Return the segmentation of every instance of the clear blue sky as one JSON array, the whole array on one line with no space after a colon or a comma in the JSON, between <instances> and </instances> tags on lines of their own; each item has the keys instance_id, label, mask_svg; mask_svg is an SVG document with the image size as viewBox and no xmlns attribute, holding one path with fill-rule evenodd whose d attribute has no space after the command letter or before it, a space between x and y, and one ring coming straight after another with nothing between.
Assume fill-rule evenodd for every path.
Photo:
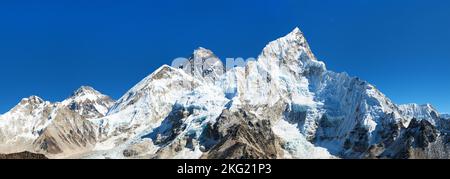
<instances>
[{"instance_id":1,"label":"clear blue sky","mask_svg":"<svg viewBox=\"0 0 450 179\"><path fill-rule=\"evenodd\" d=\"M0 114L5 112L19 102L21 98L36 95L51 101L61 101L82 85L89 85L117 99L131 87L161 65L171 63L172 59L182 56L189 56L194 48L201 46L211 49L220 57L256 57L267 43L289 32L298 25L306 35L315 54L326 63L329 69L339 72L347 72L353 76L358 76L374 84L396 103L432 103L442 112L450 112L450 1L425 0L349 0L345 1L329 0L180 0L150 1L104 1L84 0L26 1L0 1Z\"/></svg>"}]
</instances>

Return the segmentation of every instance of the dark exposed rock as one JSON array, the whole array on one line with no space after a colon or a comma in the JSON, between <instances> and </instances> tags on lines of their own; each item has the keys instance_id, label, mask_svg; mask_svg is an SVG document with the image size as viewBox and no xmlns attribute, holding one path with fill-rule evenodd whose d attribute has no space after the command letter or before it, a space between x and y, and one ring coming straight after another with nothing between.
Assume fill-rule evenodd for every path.
<instances>
[{"instance_id":1,"label":"dark exposed rock","mask_svg":"<svg viewBox=\"0 0 450 179\"><path fill-rule=\"evenodd\" d=\"M321 119L320 119L318 123L318 127L315 136L315 140L311 142L316 142L326 140L334 140L338 138L340 136L337 136L336 132L335 132L339 126L342 120L329 120L327 116L325 115L323 115Z\"/></svg>"},{"instance_id":2,"label":"dark exposed rock","mask_svg":"<svg viewBox=\"0 0 450 179\"><path fill-rule=\"evenodd\" d=\"M365 128L359 123L358 123L348 137L344 144L344 149L349 150L351 154L348 156L352 156L354 154L359 154L367 152L370 146L369 145L369 141L368 130Z\"/></svg>"},{"instance_id":3,"label":"dark exposed rock","mask_svg":"<svg viewBox=\"0 0 450 179\"><path fill-rule=\"evenodd\" d=\"M403 129L402 130L400 135L391 145L387 146L383 153L378 156L378 158L410 159L422 159L445 158L449 158L450 156L448 152L449 145L445 143L445 134L441 134L436 128L436 127L426 120L421 120L413 119L408 127Z\"/></svg>"},{"instance_id":4,"label":"dark exposed rock","mask_svg":"<svg viewBox=\"0 0 450 179\"><path fill-rule=\"evenodd\" d=\"M210 151L205 154L202 158L215 159L271 159L278 158L282 153L281 146L278 138L276 137L271 129L271 122L268 120L258 120L254 115L243 110L236 112L231 112L225 109L210 133L219 136L219 143L214 146Z\"/></svg>"},{"instance_id":5,"label":"dark exposed rock","mask_svg":"<svg viewBox=\"0 0 450 179\"><path fill-rule=\"evenodd\" d=\"M128 149L123 151L123 155L126 157L132 157L140 155L139 154L137 151Z\"/></svg>"},{"instance_id":6,"label":"dark exposed rock","mask_svg":"<svg viewBox=\"0 0 450 179\"><path fill-rule=\"evenodd\" d=\"M5 154L0 154L0 159L48 159L45 155L39 154L28 152L20 152L22 153Z\"/></svg>"},{"instance_id":7,"label":"dark exposed rock","mask_svg":"<svg viewBox=\"0 0 450 179\"><path fill-rule=\"evenodd\" d=\"M438 136L438 132L436 128L429 122L425 120L423 120L419 121L414 119L409 126L404 135L411 140L412 139L414 149L415 148L419 148L424 149L430 145L428 144L435 142Z\"/></svg>"}]
</instances>

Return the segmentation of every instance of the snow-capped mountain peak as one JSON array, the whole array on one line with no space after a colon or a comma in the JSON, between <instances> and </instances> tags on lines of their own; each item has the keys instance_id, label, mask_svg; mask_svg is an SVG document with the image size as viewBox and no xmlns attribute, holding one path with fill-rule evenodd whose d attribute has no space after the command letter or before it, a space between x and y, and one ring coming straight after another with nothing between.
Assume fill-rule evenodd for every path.
<instances>
[{"instance_id":1,"label":"snow-capped mountain peak","mask_svg":"<svg viewBox=\"0 0 450 179\"><path fill-rule=\"evenodd\" d=\"M406 120L410 120L414 118L418 120L422 120L423 119L427 120L433 124L436 124L436 121L440 116L439 112L430 104L425 104L421 105L413 103L409 104L399 105L399 110L402 115L408 119Z\"/></svg>"},{"instance_id":2,"label":"snow-capped mountain peak","mask_svg":"<svg viewBox=\"0 0 450 179\"><path fill-rule=\"evenodd\" d=\"M5 118L10 118L6 116L8 116L12 117L13 116L17 116L17 114L34 115L39 111L51 105L52 104L48 101L46 101L41 98L37 96L31 96L27 98L24 98L14 107L9 111L2 116Z\"/></svg>"},{"instance_id":3,"label":"snow-capped mountain peak","mask_svg":"<svg viewBox=\"0 0 450 179\"><path fill-rule=\"evenodd\" d=\"M103 95L100 92L89 86L81 86L80 88L73 92L72 96L71 97L81 96L90 95L94 95L98 96Z\"/></svg>"},{"instance_id":4,"label":"snow-capped mountain peak","mask_svg":"<svg viewBox=\"0 0 450 179\"><path fill-rule=\"evenodd\" d=\"M38 131L46 127L49 123L55 105L36 96L31 96L31 97L22 99L16 106L6 113L0 116L0 151L7 151L25 150L31 145L32 141L38 137Z\"/></svg>"},{"instance_id":5,"label":"snow-capped mountain peak","mask_svg":"<svg viewBox=\"0 0 450 179\"><path fill-rule=\"evenodd\" d=\"M193 58L202 59L207 59L213 57L215 57L215 54L210 50L203 47L198 47L198 48L194 50L193 55L192 59Z\"/></svg>"},{"instance_id":6,"label":"snow-capped mountain peak","mask_svg":"<svg viewBox=\"0 0 450 179\"><path fill-rule=\"evenodd\" d=\"M307 45L306 39L302 31L297 27L290 32L290 33L286 35L282 38L280 39L286 39L292 42L296 42L302 44L301 46L307 48L309 48L308 43Z\"/></svg>"},{"instance_id":7,"label":"snow-capped mountain peak","mask_svg":"<svg viewBox=\"0 0 450 179\"><path fill-rule=\"evenodd\" d=\"M87 119L103 117L107 112L114 102L111 98L102 94L91 87L84 86L77 90L67 99L62 102L53 103L46 101L39 97L33 96L21 100L21 102L12 109L0 117L0 152L17 152L23 150L35 150L47 152L66 152L65 147L71 148L80 145L84 147L86 140L93 141L91 133L89 136L78 136L78 133L86 130L93 131L92 125ZM72 141L72 139L67 139L75 136L81 137L82 142Z\"/></svg>"},{"instance_id":8,"label":"snow-capped mountain peak","mask_svg":"<svg viewBox=\"0 0 450 179\"><path fill-rule=\"evenodd\" d=\"M312 52L304 34L297 26L294 30L285 36L281 38L280 38L273 42L268 45L275 45L273 44L283 45L284 47L289 46L292 48L288 50L304 50L307 54L311 60L317 60Z\"/></svg>"},{"instance_id":9,"label":"snow-capped mountain peak","mask_svg":"<svg viewBox=\"0 0 450 179\"><path fill-rule=\"evenodd\" d=\"M149 100L154 100L161 99L156 95L165 95L170 90L174 91L187 88L187 89L191 89L190 85L191 86L198 86L199 81L194 79L193 77L187 74L182 70L166 65L164 65L146 77L129 90L124 96L122 96L112 108L109 114L114 114L126 109L126 108L136 106L138 102ZM172 89L168 87L179 86L184 88L176 89Z\"/></svg>"},{"instance_id":10,"label":"snow-capped mountain peak","mask_svg":"<svg viewBox=\"0 0 450 179\"><path fill-rule=\"evenodd\" d=\"M72 96L60 103L62 106L67 107L83 116L87 119L92 118L101 117L105 116L114 103L114 102L110 97L103 94L91 87L87 86L83 86L73 92Z\"/></svg>"},{"instance_id":11,"label":"snow-capped mountain peak","mask_svg":"<svg viewBox=\"0 0 450 179\"><path fill-rule=\"evenodd\" d=\"M40 106L47 105L45 104L50 104L50 102L46 101L41 98L37 96L31 96L27 98L23 98L20 102L20 103L15 106L12 110L13 111L15 111L19 109L17 108L22 108L26 107L31 109L38 108Z\"/></svg>"},{"instance_id":12,"label":"snow-capped mountain peak","mask_svg":"<svg viewBox=\"0 0 450 179\"><path fill-rule=\"evenodd\" d=\"M29 96L31 97L22 99L22 103L23 102L34 104L39 104L44 103L44 100L41 98L37 96Z\"/></svg>"},{"instance_id":13,"label":"snow-capped mountain peak","mask_svg":"<svg viewBox=\"0 0 450 179\"><path fill-rule=\"evenodd\" d=\"M310 74L319 75L326 71L326 67L324 63L317 60L310 47L306 39L301 31L296 27L292 32L287 35L269 43L263 50L262 54L259 56L258 61L260 67L261 67L270 73L279 73L279 71L284 71L292 74L299 77L299 74L303 74L306 76Z\"/></svg>"},{"instance_id":14,"label":"snow-capped mountain peak","mask_svg":"<svg viewBox=\"0 0 450 179\"><path fill-rule=\"evenodd\" d=\"M195 50L189 59L179 66L175 66L184 70L188 74L192 76L197 79L199 79L205 82L213 83L219 79L225 72L224 66L222 62L211 50L201 47Z\"/></svg>"}]
</instances>

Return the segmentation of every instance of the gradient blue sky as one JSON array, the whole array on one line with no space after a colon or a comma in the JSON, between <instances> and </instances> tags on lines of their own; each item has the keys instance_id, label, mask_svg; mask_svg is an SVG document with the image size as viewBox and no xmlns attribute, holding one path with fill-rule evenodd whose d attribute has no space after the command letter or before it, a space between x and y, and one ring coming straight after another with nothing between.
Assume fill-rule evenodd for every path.
<instances>
[{"instance_id":1,"label":"gradient blue sky","mask_svg":"<svg viewBox=\"0 0 450 179\"><path fill-rule=\"evenodd\" d=\"M344 1L330 0L212 0L120 1L69 0L59 1L18 1L0 1L0 114L5 112L19 102L21 98L36 95L51 101L62 101L81 85L89 85L117 99L136 83L163 64L170 64L173 58L184 56L189 56L194 49L200 46L211 49L220 57L256 57L267 43L290 32L294 27L299 26L306 35L315 54L326 63L329 69L338 72L347 72L353 76L358 76L374 84L396 103L432 103L442 112L450 112L450 1L426 0L348 0Z\"/></svg>"}]
</instances>

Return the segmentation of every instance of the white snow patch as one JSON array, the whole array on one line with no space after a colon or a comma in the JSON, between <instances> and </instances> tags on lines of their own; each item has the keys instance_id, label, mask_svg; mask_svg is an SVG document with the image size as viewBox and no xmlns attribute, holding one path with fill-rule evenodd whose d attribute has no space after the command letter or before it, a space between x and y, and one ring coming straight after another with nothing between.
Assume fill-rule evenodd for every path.
<instances>
[{"instance_id":1,"label":"white snow patch","mask_svg":"<svg viewBox=\"0 0 450 179\"><path fill-rule=\"evenodd\" d=\"M305 139L305 135L301 134L296 124L291 124L284 120L280 120L272 128L275 134L285 141L286 143L284 147L285 151L285 158L311 159L325 159L336 158L329 153L327 149L315 146Z\"/></svg>"}]
</instances>

